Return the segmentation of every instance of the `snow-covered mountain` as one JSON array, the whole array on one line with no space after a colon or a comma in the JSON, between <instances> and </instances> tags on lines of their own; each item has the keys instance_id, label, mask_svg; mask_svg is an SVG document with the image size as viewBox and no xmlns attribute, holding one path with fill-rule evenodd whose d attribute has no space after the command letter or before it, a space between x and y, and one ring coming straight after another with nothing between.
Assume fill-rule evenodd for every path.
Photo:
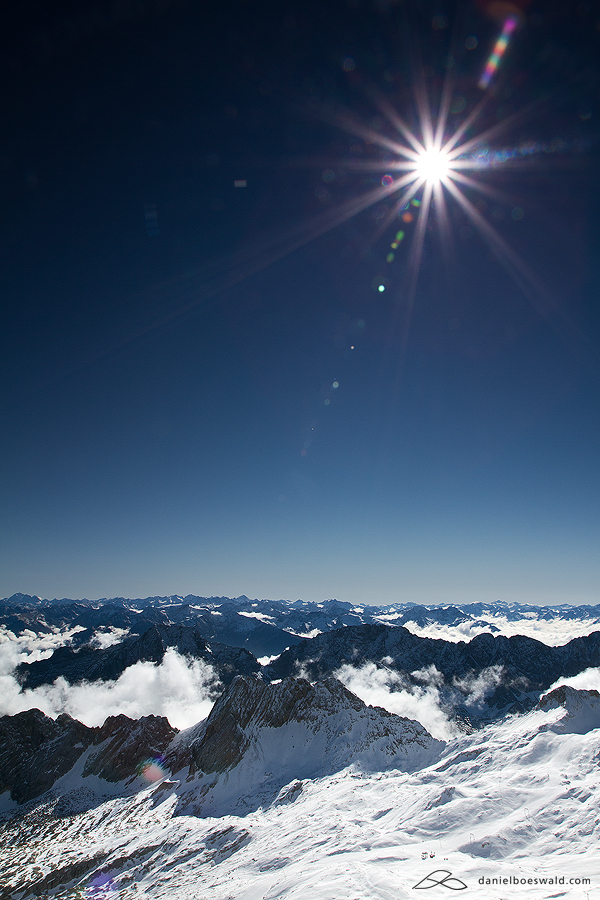
<instances>
[{"instance_id":1,"label":"snow-covered mountain","mask_svg":"<svg viewBox=\"0 0 600 900\"><path fill-rule=\"evenodd\" d=\"M409 603L384 606L366 604L358 606L334 600L317 603L266 599L252 600L245 596L234 598L204 598L192 595L135 599L115 598L96 601L82 600L44 600L21 593L0 601L0 628L17 636L28 630L40 635L70 629L70 642L77 646L94 640L100 647L126 634L140 635L154 625L180 625L195 628L204 639L247 649L257 657L277 655L300 639L351 625L378 624L406 627L416 634L458 641L486 632L508 636L520 634L536 638L548 644L562 644L574 637L586 635L600 622L600 606L571 606L565 605L542 607L508 603L423 606Z\"/></svg>"},{"instance_id":2,"label":"snow-covered mountain","mask_svg":"<svg viewBox=\"0 0 600 900\"><path fill-rule=\"evenodd\" d=\"M88 746L73 768L55 782L51 791L7 811L0 819L1 900L46 896L163 900L209 897L213 900L295 900L309 896L319 900L408 900L416 887L433 889L432 897L452 888L499 900L524 889L535 900L559 897L576 900L597 889L600 813L598 693L559 688L546 695L535 709L438 746L415 726L365 708L332 683L312 687L301 681L270 685L239 679L232 683L204 724L173 737L162 758L141 768L132 781L121 768L121 781L106 781L109 739ZM237 769L247 807L216 818L184 803L211 773L226 790ZM283 753L304 723L305 760L315 739L324 741L315 757L332 765L319 773L309 766L265 803L265 782L256 776L268 765L279 766L282 777L294 772L293 755ZM371 757L352 756L352 731L341 732L336 716L357 731ZM415 765L397 767L396 750L403 761L411 745L430 754ZM84 774L85 762L103 748L103 774ZM213 773L199 770L195 756ZM211 747L211 734L222 738Z\"/></svg>"},{"instance_id":3,"label":"snow-covered mountain","mask_svg":"<svg viewBox=\"0 0 600 900\"><path fill-rule=\"evenodd\" d=\"M249 810L271 802L289 781L331 774L353 764L364 770L381 770L393 767L405 770L419 768L435 759L444 745L433 739L419 723L390 714L385 709L368 707L334 678L313 684L303 679L288 679L275 685L240 677L235 680L216 703L204 724L180 735L166 758L166 764L186 786L179 792L178 811L206 816Z\"/></svg>"},{"instance_id":4,"label":"snow-covered mountain","mask_svg":"<svg viewBox=\"0 0 600 900\"><path fill-rule=\"evenodd\" d=\"M234 598L156 597L143 600L49 601L17 594L0 603L0 714L0 824L0 900L24 900L29 897L193 900L293 900L310 896L318 900L404 900L416 889L469 890L487 899L508 896L495 877L532 878L526 889L537 900L557 896L583 900L584 878L597 878L599 824L600 692L600 673L599 607L538 608L506 605L357 607L335 601L312 604Z\"/></svg>"},{"instance_id":5,"label":"snow-covered mountain","mask_svg":"<svg viewBox=\"0 0 600 900\"><path fill-rule=\"evenodd\" d=\"M8 793L4 800L25 803L53 789L55 794L71 796L76 804L90 775L112 784L120 782L124 794L135 790L140 772L148 759L180 781L178 812L202 815L221 815L226 811L247 810L261 802L272 802L290 778L308 778L336 772L353 763L365 769L416 769L435 760L445 744L432 738L419 723L366 705L334 678L313 685L303 679L288 679L273 686L252 678L237 676L217 701L206 720L178 734L164 717L148 716L135 721L125 716L109 717L101 727L90 728L64 714L53 720L36 709L0 718L0 793Z\"/></svg>"},{"instance_id":6,"label":"snow-covered mountain","mask_svg":"<svg viewBox=\"0 0 600 900\"><path fill-rule=\"evenodd\" d=\"M600 669L600 636L590 607L586 626L591 633L566 641L545 643L528 636L467 632L467 640L429 638L399 625L399 613L383 613L381 607L358 608L332 600L322 605L218 598L195 603L202 598L151 598L141 601L110 600L105 603L51 601L17 595L0 604L0 666L12 680L0 701L0 712L11 713L37 705L45 711L68 712L77 718L81 705L70 702L69 685L114 685L122 693L121 679L132 677L137 666L152 665L159 668L172 650L179 656L183 675L192 660L202 665L206 678L206 700L211 702L236 675L259 676L264 682L302 675L313 681L335 676L369 702L386 706L391 711L419 718L414 701L426 695L440 707L442 716L467 729L507 713L532 709L542 693L559 680ZM402 615L414 623L437 615L439 627L465 620L467 613L457 607L421 608L412 606ZM259 660L242 644L259 643L266 628L275 629L287 649ZM552 613L552 628L560 622L583 624L583 618L572 619L573 608L538 609L537 624ZM213 633L225 634L238 643L225 644L205 637L209 622ZM317 623L322 624L302 637L283 630L282 625L306 628ZM389 697L372 696L371 686L383 681ZM167 707L145 707L144 713L169 713ZM130 711L130 707L108 706L106 714ZM436 736L448 737L454 726L433 731ZM474 613L491 615L491 610L477 604ZM532 623L530 608L526 609L519 620ZM420 718L426 727L433 727L432 720ZM403 694L409 706L398 705ZM362 618L373 621L353 624ZM87 724L100 724L101 717Z\"/></svg>"}]
</instances>

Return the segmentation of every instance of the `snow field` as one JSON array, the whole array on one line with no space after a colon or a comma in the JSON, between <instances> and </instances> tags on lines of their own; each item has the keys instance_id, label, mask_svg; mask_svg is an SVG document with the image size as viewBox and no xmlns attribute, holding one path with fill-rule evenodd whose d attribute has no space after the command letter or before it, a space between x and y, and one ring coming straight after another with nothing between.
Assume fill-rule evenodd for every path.
<instances>
[{"instance_id":1,"label":"snow field","mask_svg":"<svg viewBox=\"0 0 600 900\"><path fill-rule=\"evenodd\" d=\"M599 783L600 729L583 734L561 732L565 711L561 707L510 719L450 742L437 762L417 772L360 772L350 767L334 775L305 781L292 802L260 807L246 816L196 817L176 814L177 792L173 782L161 782L130 797L88 800L89 809L57 819L49 818L40 804L31 803L29 815L1 841L8 885L32 883L71 864L96 860L87 872L62 885L54 895L63 897L101 868L112 876L112 900L300 900L409 900L418 881L435 872L449 873L468 885L463 894L500 900L526 895L537 900L559 897L581 900L600 896L600 788ZM506 877L565 877L564 885L479 885L479 879ZM591 878L590 885L569 885L569 878ZM430 896L447 896L447 889L437 885ZM252 784L237 782L236 789L252 792ZM86 805L81 795L71 802ZM6 896L21 897L19 890Z\"/></svg>"}]
</instances>

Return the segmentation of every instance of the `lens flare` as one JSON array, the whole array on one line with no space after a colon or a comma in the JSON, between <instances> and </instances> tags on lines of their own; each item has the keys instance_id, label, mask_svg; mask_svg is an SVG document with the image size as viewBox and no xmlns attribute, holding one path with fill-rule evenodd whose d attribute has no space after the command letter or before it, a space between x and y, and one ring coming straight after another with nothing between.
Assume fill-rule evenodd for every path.
<instances>
[{"instance_id":1,"label":"lens flare","mask_svg":"<svg viewBox=\"0 0 600 900\"><path fill-rule=\"evenodd\" d=\"M137 768L137 774L143 777L151 783L159 781L166 777L168 773L164 766L164 761L162 757L145 759Z\"/></svg>"},{"instance_id":2,"label":"lens flare","mask_svg":"<svg viewBox=\"0 0 600 900\"><path fill-rule=\"evenodd\" d=\"M117 887L112 877L106 873L100 873L91 878L86 887L85 892L86 900L113 900L117 893Z\"/></svg>"},{"instance_id":3,"label":"lens flare","mask_svg":"<svg viewBox=\"0 0 600 900\"><path fill-rule=\"evenodd\" d=\"M370 124L349 111L322 109L319 117L364 141L367 147L382 150L383 158L343 158L343 169L376 175L373 186L329 211L320 220L307 222L307 235L298 241L298 246L324 233L372 206L377 227L371 239L372 244L400 220L404 230L395 234L384 257L388 265L397 267L400 241L411 232L407 256L403 260L401 282L397 295L401 300L402 352L406 349L427 233L436 225L445 262L451 262L455 258L450 207L458 208L467 218L469 225L490 247L498 260L536 308L544 312L556 308L556 302L543 283L491 222L481 214L481 202L470 198L476 193L513 209L512 217L515 221L523 215L512 197L487 182L501 169L516 166L527 157L530 166L534 155L550 152L547 145L535 142L499 150L493 145L500 136L521 120L526 110L520 110L498 120L497 115L488 126L478 127L488 106L495 98L489 91L459 121L450 117L457 111L453 107L454 78L451 72L446 76L438 103L432 108L424 73L414 73L412 123L405 120L390 99L373 88L370 92L380 115ZM479 87L488 85L519 23L519 18L512 14L507 17ZM381 293L392 285L374 279L374 289Z\"/></svg>"},{"instance_id":4,"label":"lens flare","mask_svg":"<svg viewBox=\"0 0 600 900\"><path fill-rule=\"evenodd\" d=\"M506 50L510 39L518 24L517 16L511 15L505 21L503 29L499 37L487 62L478 84L481 89L486 89L489 85L492 78L495 73Z\"/></svg>"}]
</instances>

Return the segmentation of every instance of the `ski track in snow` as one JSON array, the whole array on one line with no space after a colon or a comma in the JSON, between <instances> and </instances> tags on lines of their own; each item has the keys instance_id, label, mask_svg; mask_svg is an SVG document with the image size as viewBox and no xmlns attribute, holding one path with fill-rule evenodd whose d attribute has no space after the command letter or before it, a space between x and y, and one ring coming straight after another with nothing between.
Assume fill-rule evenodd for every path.
<instances>
[{"instance_id":1,"label":"ski track in snow","mask_svg":"<svg viewBox=\"0 0 600 900\"><path fill-rule=\"evenodd\" d=\"M366 774L350 768L327 778L305 781L295 800L244 815L208 819L173 815L176 803L173 783L162 781L131 796L100 799L88 811L55 819L49 815L52 803L33 801L18 825L4 822L0 854L5 898L40 895L19 893L17 885L36 881L71 864L96 858L87 871L48 895L66 897L165 900L390 900L409 900L418 881L441 869L466 883L465 895L504 900L515 897L584 899L600 892L600 788L599 783L600 728L584 734L561 733L562 707L511 718L450 742L436 763L413 774L392 771ZM479 885L479 878L564 876L564 885ZM92 874L105 870L113 879L102 887L84 889ZM569 885L569 878L591 878L591 885ZM438 885L429 896L447 896L449 891ZM75 783L73 774L61 782L62 792Z\"/></svg>"}]
</instances>

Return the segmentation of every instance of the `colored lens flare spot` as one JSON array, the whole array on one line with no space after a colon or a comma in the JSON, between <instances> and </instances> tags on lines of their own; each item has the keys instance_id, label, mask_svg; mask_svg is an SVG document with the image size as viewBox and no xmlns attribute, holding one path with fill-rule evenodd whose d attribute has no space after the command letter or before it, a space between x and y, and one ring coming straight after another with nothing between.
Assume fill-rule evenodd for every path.
<instances>
[{"instance_id":1,"label":"colored lens flare spot","mask_svg":"<svg viewBox=\"0 0 600 900\"><path fill-rule=\"evenodd\" d=\"M479 81L478 86L482 89L486 89L489 85L507 48L510 39L518 24L518 18L514 15L509 15L506 19L501 33L496 42Z\"/></svg>"},{"instance_id":2,"label":"colored lens flare spot","mask_svg":"<svg viewBox=\"0 0 600 900\"><path fill-rule=\"evenodd\" d=\"M153 759L147 759L138 766L138 774L148 781L152 783L162 780L168 774L162 764L163 760L160 758L155 758Z\"/></svg>"},{"instance_id":3,"label":"colored lens flare spot","mask_svg":"<svg viewBox=\"0 0 600 900\"><path fill-rule=\"evenodd\" d=\"M93 877L86 886L85 891L85 897L89 900L111 900L116 896L117 888L112 877L105 873L101 873Z\"/></svg>"}]
</instances>

